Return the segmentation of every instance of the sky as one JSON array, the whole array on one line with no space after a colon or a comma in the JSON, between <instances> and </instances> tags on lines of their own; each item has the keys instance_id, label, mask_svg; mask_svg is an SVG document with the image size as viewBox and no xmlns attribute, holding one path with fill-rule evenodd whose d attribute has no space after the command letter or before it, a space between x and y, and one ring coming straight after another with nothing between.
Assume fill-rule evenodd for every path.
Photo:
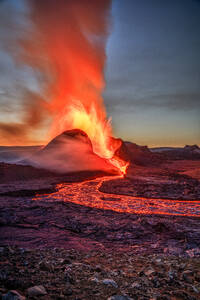
<instances>
[{"instance_id":1,"label":"sky","mask_svg":"<svg viewBox=\"0 0 200 300\"><path fill-rule=\"evenodd\" d=\"M157 145L179 145L200 143L200 1L184 0L161 1L155 0L143 0L139 1L131 0L122 1L116 0L113 4L113 30L107 45L108 60L106 72L107 84L107 89L104 96L109 113L112 117L115 130L117 134L125 139L135 141L140 144Z\"/></svg>"},{"instance_id":2,"label":"sky","mask_svg":"<svg viewBox=\"0 0 200 300\"><path fill-rule=\"evenodd\" d=\"M115 136L143 145L154 146L183 146L187 144L200 144L200 1L194 0L170 0L166 1L152 0L114 0L112 6L112 21L109 38L106 46L107 62L105 70L106 88L103 94L108 116L111 117ZM24 85L37 86L33 72L27 67L16 66L8 52L1 44L1 40L8 36L10 40L14 39L16 34L15 30L8 31L3 26L0 30L0 122L19 122L22 105L18 89L22 81ZM16 10L23 9L22 1L10 0L0 0L0 15L2 19L1 6L14 1L10 11L11 19L17 18ZM16 20L22 23L23 20Z\"/></svg>"}]
</instances>

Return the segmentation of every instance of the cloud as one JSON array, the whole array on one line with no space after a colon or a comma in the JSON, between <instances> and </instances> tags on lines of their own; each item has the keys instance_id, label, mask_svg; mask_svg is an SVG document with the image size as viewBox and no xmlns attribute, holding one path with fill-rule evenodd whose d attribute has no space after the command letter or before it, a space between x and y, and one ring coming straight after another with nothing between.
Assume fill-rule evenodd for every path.
<instances>
[{"instance_id":1,"label":"cloud","mask_svg":"<svg viewBox=\"0 0 200 300\"><path fill-rule=\"evenodd\" d=\"M159 109L183 111L200 110L200 93L190 93L184 94L180 93L158 94L141 97L136 98L132 93L127 92L122 95L113 95L110 92L106 97L109 109L111 110L113 108L119 110L127 110L127 107L129 107L129 111L139 109Z\"/></svg>"},{"instance_id":2,"label":"cloud","mask_svg":"<svg viewBox=\"0 0 200 300\"><path fill-rule=\"evenodd\" d=\"M140 99L136 104L137 106L141 106L153 108L160 107L158 108L163 108L171 110L180 110L189 111L195 109L200 109L200 94L191 93L185 94L181 94L176 93L178 94L160 94L151 96L147 98Z\"/></svg>"},{"instance_id":3,"label":"cloud","mask_svg":"<svg viewBox=\"0 0 200 300\"><path fill-rule=\"evenodd\" d=\"M24 124L17 123L13 123L5 124L7 123L0 122L0 128L1 144L5 144L9 142L8 141L14 145L23 141L25 136L26 136L26 128L22 125Z\"/></svg>"}]
</instances>

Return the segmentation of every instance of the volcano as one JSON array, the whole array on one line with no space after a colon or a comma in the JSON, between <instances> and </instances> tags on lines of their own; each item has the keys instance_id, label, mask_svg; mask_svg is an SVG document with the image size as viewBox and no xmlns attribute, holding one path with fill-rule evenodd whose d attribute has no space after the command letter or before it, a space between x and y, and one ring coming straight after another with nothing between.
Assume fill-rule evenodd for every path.
<instances>
[{"instance_id":1,"label":"volcano","mask_svg":"<svg viewBox=\"0 0 200 300\"><path fill-rule=\"evenodd\" d=\"M33 155L32 157L22 163L30 164L35 167L40 168L47 169L54 172L63 174L65 173L81 171L90 171L99 170L116 175L120 174L120 170L115 166L107 159L101 157L94 153L93 148L91 141L88 136L85 132L79 129L75 129L71 130L65 131L63 133L57 136L53 139L44 147Z\"/></svg>"}]
</instances>

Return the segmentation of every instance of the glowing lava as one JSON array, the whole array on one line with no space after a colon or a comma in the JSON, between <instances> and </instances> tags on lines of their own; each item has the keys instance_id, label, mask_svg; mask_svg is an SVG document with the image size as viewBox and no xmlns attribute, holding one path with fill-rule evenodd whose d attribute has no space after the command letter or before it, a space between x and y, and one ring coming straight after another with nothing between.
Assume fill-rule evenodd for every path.
<instances>
[{"instance_id":1,"label":"glowing lava","mask_svg":"<svg viewBox=\"0 0 200 300\"><path fill-rule=\"evenodd\" d=\"M154 214L161 215L188 216L200 218L200 201L179 200L161 199L148 198L131 196L107 193L102 193L99 189L103 182L111 179L110 175L109 177L100 178L92 180L82 182L78 183L72 183L58 184L56 192L52 194L40 195L36 195L32 200L40 200L55 201L64 201L79 204L84 206L106 210L110 210L122 213L139 214L143 214L150 215ZM112 178L116 180L116 176Z\"/></svg>"},{"instance_id":2,"label":"glowing lava","mask_svg":"<svg viewBox=\"0 0 200 300\"><path fill-rule=\"evenodd\" d=\"M116 156L114 156L116 151L121 145L121 141L117 139L111 138L112 132L110 122L110 120L106 120L103 109L98 112L94 105L87 111L80 101L72 101L71 105L66 107L59 117L56 122L55 133L59 129L60 133L66 129L80 129L86 133L90 139L92 144L94 153L95 153L101 157L107 159L114 166L119 169L121 174L125 175L129 163L128 163Z\"/></svg>"},{"instance_id":3,"label":"glowing lava","mask_svg":"<svg viewBox=\"0 0 200 300\"><path fill-rule=\"evenodd\" d=\"M117 167L120 171L122 175L122 176L126 175L127 169L129 165L129 162L127 162L119 158L115 159L117 158L112 158L108 160L110 161L110 163Z\"/></svg>"},{"instance_id":4,"label":"glowing lava","mask_svg":"<svg viewBox=\"0 0 200 300\"><path fill-rule=\"evenodd\" d=\"M109 32L111 0L78 0L74 1L68 0L47 0L43 1L33 0L29 0L30 8L30 16L32 25L30 34L25 35L23 40L21 41L22 49L21 57L24 63L30 66L34 69L35 73L40 74L40 99L45 99L42 103L34 107L34 114L41 116L41 111L45 109L50 116L51 124L48 137L49 140L67 130L74 129L80 129L86 133L92 142L93 151L101 157L107 159L124 174L127 167L127 163L115 156L115 152L121 144L113 138L110 122L107 118L102 96L105 85L104 70L106 59L106 43Z\"/></svg>"}]
</instances>

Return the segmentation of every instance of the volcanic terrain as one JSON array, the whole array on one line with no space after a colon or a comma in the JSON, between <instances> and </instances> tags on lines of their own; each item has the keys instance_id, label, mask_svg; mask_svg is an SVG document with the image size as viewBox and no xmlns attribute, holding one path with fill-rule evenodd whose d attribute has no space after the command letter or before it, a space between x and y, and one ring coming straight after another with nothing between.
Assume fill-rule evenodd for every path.
<instances>
[{"instance_id":1,"label":"volcanic terrain","mask_svg":"<svg viewBox=\"0 0 200 300\"><path fill-rule=\"evenodd\" d=\"M122 142L114 156L129 162L126 175L122 175L110 162L94 154L88 137L80 130L64 132L45 147L26 147L20 148L0 147L0 200L0 216L1 230L0 234L1 270L0 274L1 292L5 294L14 289L29 298L54 299L109 299L141 299L199 299L200 291L199 275L200 235L199 223L200 211L200 150L198 146L189 146L179 149L151 149L128 142ZM28 288L42 285L44 290L34 294ZM83 149L83 156L79 154L78 149ZM73 152L69 150L73 144ZM125 298L117 298L117 294Z\"/></svg>"}]
</instances>

